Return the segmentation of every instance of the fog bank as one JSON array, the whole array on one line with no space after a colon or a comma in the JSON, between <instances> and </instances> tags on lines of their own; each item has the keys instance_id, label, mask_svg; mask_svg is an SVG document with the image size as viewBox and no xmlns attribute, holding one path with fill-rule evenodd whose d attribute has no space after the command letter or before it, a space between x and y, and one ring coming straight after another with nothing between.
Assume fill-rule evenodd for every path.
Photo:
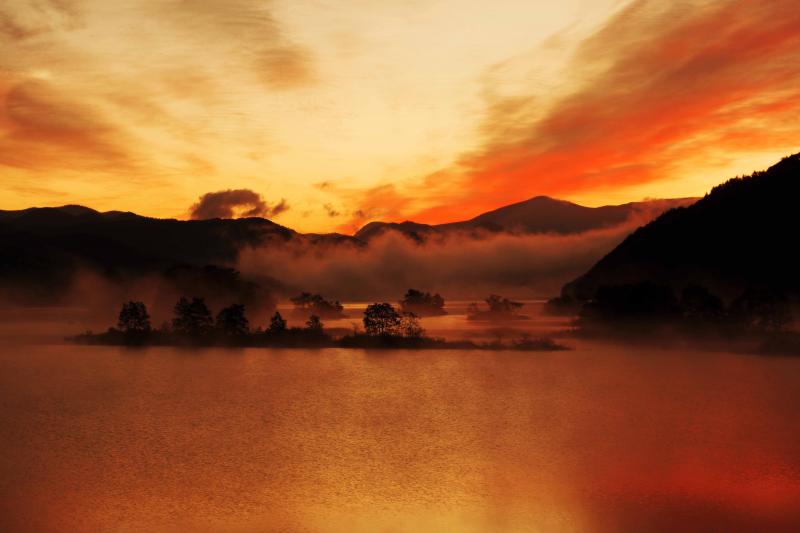
<instances>
[{"instance_id":1,"label":"fog bank","mask_svg":"<svg viewBox=\"0 0 800 533\"><path fill-rule=\"evenodd\" d=\"M395 232L389 232L371 241L367 247L344 244L333 246L314 246L293 242L279 248L246 248L241 251L237 267L247 279L270 277L283 283L287 290L308 290L343 300L383 299L399 297L410 287L439 292L447 298L479 298L491 292L498 292L518 297L544 297L557 294L563 284L581 274L624 239L636 227L636 221L612 228L571 235L540 234L532 235L488 234L480 237L456 234L417 243Z\"/></svg>"}]
</instances>

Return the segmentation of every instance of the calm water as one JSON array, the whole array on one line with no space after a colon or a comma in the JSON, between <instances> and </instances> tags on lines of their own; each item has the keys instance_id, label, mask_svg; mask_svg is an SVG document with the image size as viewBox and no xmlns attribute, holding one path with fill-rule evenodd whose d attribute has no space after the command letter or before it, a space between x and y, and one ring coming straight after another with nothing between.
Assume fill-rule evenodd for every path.
<instances>
[{"instance_id":1,"label":"calm water","mask_svg":"<svg viewBox=\"0 0 800 533\"><path fill-rule=\"evenodd\" d=\"M60 532L169 531L536 531L760 530L800 528L800 360L584 345L571 352L528 354L493 352L405 352L241 350L122 349L105 347L33 346L16 344L0 349L0 530Z\"/></svg>"}]
</instances>

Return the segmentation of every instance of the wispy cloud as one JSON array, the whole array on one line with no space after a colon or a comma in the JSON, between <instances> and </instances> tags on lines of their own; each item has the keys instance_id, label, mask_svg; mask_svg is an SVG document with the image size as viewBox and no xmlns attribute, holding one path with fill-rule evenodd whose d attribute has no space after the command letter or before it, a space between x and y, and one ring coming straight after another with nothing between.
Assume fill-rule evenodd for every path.
<instances>
[{"instance_id":1,"label":"wispy cloud","mask_svg":"<svg viewBox=\"0 0 800 533\"><path fill-rule=\"evenodd\" d=\"M73 28L79 24L81 13L77 2L69 0L36 0L32 1L18 0L6 0L0 8L0 35L9 40L21 40L62 28Z\"/></svg>"},{"instance_id":2,"label":"wispy cloud","mask_svg":"<svg viewBox=\"0 0 800 533\"><path fill-rule=\"evenodd\" d=\"M293 203L335 204L338 218L318 208L305 220L294 210L285 219L309 229L352 229L375 218L437 222L459 219L540 193L608 204L650 196L695 195L730 172L754 170L751 166L732 168L756 153L763 163L796 148L800 132L800 11L793 0L711 0L595 0L565 0L556 7L545 0L509 3L501 8L472 3L452 18L458 0L446 0L422 11L420 3L343 1L338 4L263 0L7 0L0 3L0 199L6 208L61 201L63 192L102 209L131 209L158 216L176 216L175 206L186 206L203 192L227 189L278 190ZM51 194L20 193L30 181ZM706 175L704 171L725 166L726 174ZM671 180L685 180L681 191L669 187Z\"/></svg>"},{"instance_id":3,"label":"wispy cloud","mask_svg":"<svg viewBox=\"0 0 800 533\"><path fill-rule=\"evenodd\" d=\"M67 94L63 94L50 82L39 80L26 80L11 85L3 95L4 135L0 136L0 165L23 168L48 170L57 169L86 170L106 169L121 173L138 165L135 157L128 149L130 139L98 110Z\"/></svg>"},{"instance_id":4,"label":"wispy cloud","mask_svg":"<svg viewBox=\"0 0 800 533\"><path fill-rule=\"evenodd\" d=\"M392 183L371 188L365 191L351 190L340 190L339 194L358 203L358 208L352 211L352 215L348 221L340 225L338 229L344 232L353 233L366 223L375 220L399 220L414 200L399 192Z\"/></svg>"},{"instance_id":5,"label":"wispy cloud","mask_svg":"<svg viewBox=\"0 0 800 533\"><path fill-rule=\"evenodd\" d=\"M334 218L338 217L341 213L331 204L323 204L323 207L326 213L329 217Z\"/></svg>"},{"instance_id":6,"label":"wispy cloud","mask_svg":"<svg viewBox=\"0 0 800 533\"><path fill-rule=\"evenodd\" d=\"M563 86L576 87L542 111L542 103L534 93L488 99L481 127L484 143L480 149L466 154L455 165L403 190L393 205L402 207L404 199L418 198L423 190L428 198L439 198L412 216L425 221L446 221L538 194L566 195L616 189L667 180L704 158L731 157L743 152L796 148L800 132L800 13L794 0L755 1L743 0L670 2L636 0L578 46ZM368 213L377 206L372 190L366 192L359 207Z\"/></svg>"},{"instance_id":7,"label":"wispy cloud","mask_svg":"<svg viewBox=\"0 0 800 533\"><path fill-rule=\"evenodd\" d=\"M0 3L0 164L15 171L0 192L5 201L27 181L38 180L42 187L55 193L71 190L77 202L100 198L112 189L116 197L134 198L138 204L148 203L148 195L163 196L164 205L182 201L168 195L181 194L184 203L199 190L234 183L245 186L262 185L253 176L258 168L251 154L262 156L271 149L269 128L259 120L243 120L266 94L285 92L316 83L314 52L295 40L275 17L273 3L254 0L193 0L181 1L121 0L110 3L103 0L13 0ZM225 174L217 175L221 165Z\"/></svg>"},{"instance_id":8,"label":"wispy cloud","mask_svg":"<svg viewBox=\"0 0 800 533\"><path fill-rule=\"evenodd\" d=\"M314 82L313 63L308 50L302 47L294 45L286 45L268 49L262 52L255 65L256 70L266 85L273 89L290 89L308 85Z\"/></svg>"}]
</instances>

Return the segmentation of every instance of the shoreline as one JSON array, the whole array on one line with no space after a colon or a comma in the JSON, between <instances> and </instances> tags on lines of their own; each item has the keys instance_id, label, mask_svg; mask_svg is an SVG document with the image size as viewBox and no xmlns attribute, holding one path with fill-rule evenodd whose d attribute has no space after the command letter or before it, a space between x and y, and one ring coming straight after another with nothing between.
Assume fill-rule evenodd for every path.
<instances>
[{"instance_id":1,"label":"shoreline","mask_svg":"<svg viewBox=\"0 0 800 533\"><path fill-rule=\"evenodd\" d=\"M227 338L210 335L206 337L194 338L157 332L144 335L130 335L114 330L104 333L86 333L65 337L66 342L81 345L121 346L139 347L162 346L209 348L216 347L249 348L317 349L322 348L355 348L389 350L395 349L412 350L435 350L439 349L534 352L549 351L566 351L572 349L548 337L527 338L506 342L476 342L468 340L451 341L439 338L425 337L408 337L381 335L352 334L337 338L326 334L309 334L304 330L291 330L285 334L254 333L236 338Z\"/></svg>"}]
</instances>

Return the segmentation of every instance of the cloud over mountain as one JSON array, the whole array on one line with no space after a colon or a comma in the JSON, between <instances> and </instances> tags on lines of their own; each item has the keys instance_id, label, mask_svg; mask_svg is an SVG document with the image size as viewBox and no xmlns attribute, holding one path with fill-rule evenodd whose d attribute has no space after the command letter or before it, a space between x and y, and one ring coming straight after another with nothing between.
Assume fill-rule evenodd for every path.
<instances>
[{"instance_id":1,"label":"cloud over mountain","mask_svg":"<svg viewBox=\"0 0 800 533\"><path fill-rule=\"evenodd\" d=\"M273 205L269 205L260 194L248 189L230 189L221 191L207 193L201 196L197 203L190 208L190 218L197 220L220 218L253 217L263 217L268 218L276 216L288 210L289 206L284 199Z\"/></svg>"}]
</instances>

